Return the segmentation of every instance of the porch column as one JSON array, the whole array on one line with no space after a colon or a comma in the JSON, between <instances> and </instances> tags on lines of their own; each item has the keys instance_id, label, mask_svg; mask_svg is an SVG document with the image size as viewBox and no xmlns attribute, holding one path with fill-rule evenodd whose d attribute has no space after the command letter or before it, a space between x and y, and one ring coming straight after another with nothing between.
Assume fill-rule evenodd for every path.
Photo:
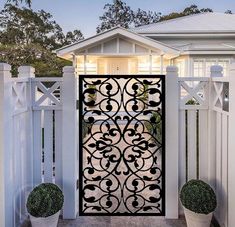
<instances>
[{"instance_id":1,"label":"porch column","mask_svg":"<svg viewBox=\"0 0 235 227\"><path fill-rule=\"evenodd\" d=\"M87 72L87 56L88 55L84 54L84 73L86 76Z\"/></svg>"},{"instance_id":2,"label":"porch column","mask_svg":"<svg viewBox=\"0 0 235 227\"><path fill-rule=\"evenodd\" d=\"M149 57L149 73L152 74L152 54L150 54Z\"/></svg>"},{"instance_id":3,"label":"porch column","mask_svg":"<svg viewBox=\"0 0 235 227\"><path fill-rule=\"evenodd\" d=\"M160 73L163 74L163 66L164 62L163 55L160 55Z\"/></svg>"}]
</instances>

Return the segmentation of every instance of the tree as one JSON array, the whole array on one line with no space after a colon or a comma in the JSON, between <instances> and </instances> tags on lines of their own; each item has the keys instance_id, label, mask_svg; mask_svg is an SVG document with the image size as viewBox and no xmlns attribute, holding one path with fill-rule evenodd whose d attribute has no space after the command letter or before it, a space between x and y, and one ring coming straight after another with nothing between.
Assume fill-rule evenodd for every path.
<instances>
[{"instance_id":1,"label":"tree","mask_svg":"<svg viewBox=\"0 0 235 227\"><path fill-rule=\"evenodd\" d=\"M11 2L17 4L15 5L19 5L19 3L25 2L27 6L28 5L30 8L31 6L32 1L30 0L7 0L7 2Z\"/></svg>"},{"instance_id":2,"label":"tree","mask_svg":"<svg viewBox=\"0 0 235 227\"><path fill-rule=\"evenodd\" d=\"M48 75L47 71L51 71L54 76L60 75L62 67L71 63L67 61L59 59L51 51L61 47L83 39L83 36L80 30L77 30L64 34L61 27L54 21L52 15L42 10L36 12L31 9L25 8L20 8L14 5L7 4L1 12L0 10L0 61L7 62L13 66L13 72L16 73L16 69L18 66L27 64L30 65L35 66L37 75Z\"/></svg>"},{"instance_id":3,"label":"tree","mask_svg":"<svg viewBox=\"0 0 235 227\"><path fill-rule=\"evenodd\" d=\"M171 19L174 19L180 17L196 14L208 12L213 12L213 10L209 8L203 8L199 9L198 6L194 5L190 5L192 6L187 7L181 12L173 12L167 15L165 15L161 16L160 20L158 21L163 21Z\"/></svg>"},{"instance_id":4,"label":"tree","mask_svg":"<svg viewBox=\"0 0 235 227\"><path fill-rule=\"evenodd\" d=\"M79 30L75 30L72 32L67 32L67 33L64 39L63 44L64 45L69 45L69 44L77 42L83 39L84 39L82 32Z\"/></svg>"},{"instance_id":5,"label":"tree","mask_svg":"<svg viewBox=\"0 0 235 227\"><path fill-rule=\"evenodd\" d=\"M104 14L100 17L101 23L97 28L97 33L110 29L117 26L120 26L125 28L136 27L143 25L146 25L151 23L155 23L157 22L189 15L208 12L213 12L212 9L208 8L203 8L199 9L198 6L194 5L187 7L181 12L173 12L167 15L162 15L161 13L157 12L150 11L146 11L139 9L137 11L133 11L130 6L129 6L122 0L113 0L115 1L111 4L107 4L104 6L104 10L105 10Z\"/></svg>"},{"instance_id":6,"label":"tree","mask_svg":"<svg viewBox=\"0 0 235 227\"><path fill-rule=\"evenodd\" d=\"M134 26L137 27L143 25L145 25L158 22L159 21L161 17L161 13L151 12L153 11L147 11L149 12L139 9L135 12L134 13Z\"/></svg>"},{"instance_id":7,"label":"tree","mask_svg":"<svg viewBox=\"0 0 235 227\"><path fill-rule=\"evenodd\" d=\"M133 23L134 15L134 14L130 7L126 3L121 0L114 0L113 3L114 4L105 4L104 9L105 11L103 15L101 16L100 17L101 23L97 28L97 33L110 29L114 27L119 26L126 28L129 28L132 23Z\"/></svg>"},{"instance_id":8,"label":"tree","mask_svg":"<svg viewBox=\"0 0 235 227\"><path fill-rule=\"evenodd\" d=\"M234 13L230 10L226 10L225 13L226 14L232 14Z\"/></svg>"}]
</instances>

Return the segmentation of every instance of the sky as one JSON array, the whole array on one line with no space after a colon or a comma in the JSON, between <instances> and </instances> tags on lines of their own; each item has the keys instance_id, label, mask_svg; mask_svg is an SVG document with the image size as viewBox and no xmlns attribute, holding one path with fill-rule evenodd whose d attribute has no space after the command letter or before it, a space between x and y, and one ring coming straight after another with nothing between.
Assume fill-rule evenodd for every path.
<instances>
[{"instance_id":1,"label":"sky","mask_svg":"<svg viewBox=\"0 0 235 227\"><path fill-rule=\"evenodd\" d=\"M105 4L113 0L32 0L32 8L35 10L43 9L44 10L51 13L58 24L62 27L65 32L70 31L76 29L80 29L86 38L96 33L96 28L99 23L99 18L103 13L103 8ZM159 12L166 14L175 11L182 11L186 7L192 4L196 4L201 8L211 8L217 12L224 12L229 9L235 12L235 0L124 0L127 4L131 6L133 10L139 8L145 10L149 10ZM7 0L0 0L0 7L2 8Z\"/></svg>"}]
</instances>

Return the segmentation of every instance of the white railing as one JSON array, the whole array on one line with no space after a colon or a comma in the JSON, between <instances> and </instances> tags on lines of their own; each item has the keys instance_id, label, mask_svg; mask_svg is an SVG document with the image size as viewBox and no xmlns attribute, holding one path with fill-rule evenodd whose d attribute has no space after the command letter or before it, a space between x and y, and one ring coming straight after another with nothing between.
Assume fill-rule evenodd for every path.
<instances>
[{"instance_id":1,"label":"white railing","mask_svg":"<svg viewBox=\"0 0 235 227\"><path fill-rule=\"evenodd\" d=\"M221 226L231 226L235 221L232 214L228 211L228 207L235 210L235 205L232 198L234 197L233 182L235 178L229 182L228 179L232 179L235 174L231 171L233 163L229 165L229 153L232 161L235 157L230 147L235 148L229 144L233 141L231 132L235 132L232 125L234 125L234 119L230 118L234 116L235 112L232 112L231 106L234 96L231 96L231 88L235 86L234 79L235 74L231 71L229 77L223 77L222 73L223 68L219 66L211 66L211 78L179 78L179 137L179 182L180 188L187 181L191 179L200 179L206 181L215 189L217 197L218 205L215 214L217 220ZM229 191L229 185L231 189Z\"/></svg>"},{"instance_id":2,"label":"white railing","mask_svg":"<svg viewBox=\"0 0 235 227\"><path fill-rule=\"evenodd\" d=\"M18 226L27 218L26 205L26 200L29 193L33 187L43 182L51 182L55 183L61 187L65 195L64 217L69 218L74 218L75 209L77 202L72 194L77 194L77 189L76 184L78 172L67 174L71 168L69 167L78 162L74 155L77 154L76 146L70 146L76 138L76 128L71 128L71 124L64 124L63 114L71 120L74 126L78 122L68 117L71 113L76 115L76 95L70 96L76 93L72 87L76 84L76 80L73 67L64 67L64 78L35 78L33 67L24 66L20 67L18 77L12 77L10 72L11 68L8 64L0 64L0 93L1 97L0 102L0 171L0 199L1 203L0 208L0 226L9 226L14 227ZM62 101L69 98L70 104L62 105ZM63 143L66 151L63 158L62 155ZM68 157L74 157L70 162L64 162ZM64 88L66 83L70 88ZM67 199L71 197L74 201ZM64 136L68 133L69 137Z\"/></svg>"},{"instance_id":3,"label":"white railing","mask_svg":"<svg viewBox=\"0 0 235 227\"><path fill-rule=\"evenodd\" d=\"M78 152L77 148L78 142L78 114L76 109L77 95L77 81L72 67L64 67L63 78L35 78L33 67L20 67L18 78L12 78L9 65L0 63L0 168L0 198L3 202L0 206L0 214L4 214L0 219L0 226L16 226L24 220L27 214L25 207L25 201L30 190L36 185L42 182L52 182L57 184L62 188L65 195L65 203L63 213L64 218L76 218L78 203L77 183L78 177ZM175 111L167 111L166 133L167 137L166 167L171 169L173 165L177 166L174 162L179 161L179 190L186 181L192 179L201 179L211 184L216 191L218 205L215 215L221 226L229 227L235 225L235 218L233 214L235 210L235 159L235 141L233 137L235 133L235 70L231 69L229 77L222 77L222 68L214 65L211 69L211 78L176 77L176 69L168 66L167 79L166 100L167 110L174 107ZM166 215L170 216L177 215L178 211L174 205L177 201L177 191L174 195L169 191L173 188L168 185L177 185L177 171L166 170L166 206L174 210ZM175 146L179 142L179 154ZM179 119L177 110L178 103ZM176 138L171 143L172 138Z\"/></svg>"}]
</instances>

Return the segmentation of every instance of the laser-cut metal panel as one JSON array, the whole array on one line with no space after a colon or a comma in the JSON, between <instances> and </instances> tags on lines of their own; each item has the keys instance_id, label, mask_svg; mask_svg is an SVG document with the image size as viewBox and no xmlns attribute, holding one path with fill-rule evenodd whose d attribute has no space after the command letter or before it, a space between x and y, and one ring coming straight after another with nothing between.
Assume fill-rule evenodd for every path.
<instances>
[{"instance_id":1,"label":"laser-cut metal panel","mask_svg":"<svg viewBox=\"0 0 235 227\"><path fill-rule=\"evenodd\" d=\"M80 131L79 135L80 147L79 153L80 163L79 205L80 215L155 215L163 216L165 212L165 153L165 138L164 134L165 116L165 77L161 75L141 76L119 76L81 75L79 78L79 111Z\"/></svg>"}]
</instances>

